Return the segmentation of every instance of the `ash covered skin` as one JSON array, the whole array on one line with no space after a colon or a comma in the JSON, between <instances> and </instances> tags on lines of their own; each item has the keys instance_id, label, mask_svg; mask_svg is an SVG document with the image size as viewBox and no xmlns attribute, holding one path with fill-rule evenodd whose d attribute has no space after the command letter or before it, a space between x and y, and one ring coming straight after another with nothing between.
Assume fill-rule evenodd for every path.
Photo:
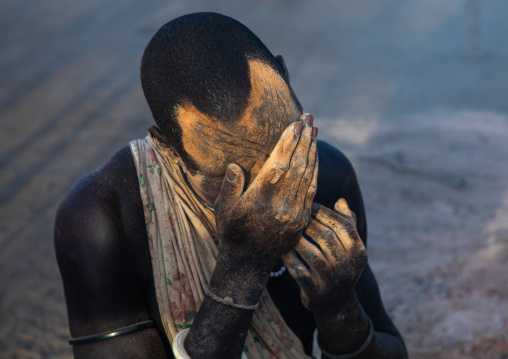
<instances>
[{"instance_id":1,"label":"ash covered skin","mask_svg":"<svg viewBox=\"0 0 508 359\"><path fill-rule=\"evenodd\" d=\"M189 103L185 103L177 107L177 114L182 131L182 137L183 145L189 156L199 165L197 170L187 172L190 183L199 195L209 203L213 204L219 193L228 165L234 163L241 167L245 176L245 188L251 184L270 155L285 129L293 122L297 121L302 113L301 106L293 100L292 91L290 87L273 68L258 60L248 60L252 88L247 107L241 119L231 124L226 124L202 113Z\"/></svg>"}]
</instances>

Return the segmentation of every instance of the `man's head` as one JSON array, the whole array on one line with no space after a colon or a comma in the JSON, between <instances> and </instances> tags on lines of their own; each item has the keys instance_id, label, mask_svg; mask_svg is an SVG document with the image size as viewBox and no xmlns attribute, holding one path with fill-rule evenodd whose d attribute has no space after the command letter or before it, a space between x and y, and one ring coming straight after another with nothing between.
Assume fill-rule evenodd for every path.
<instances>
[{"instance_id":1,"label":"man's head","mask_svg":"<svg viewBox=\"0 0 508 359\"><path fill-rule=\"evenodd\" d=\"M141 65L141 80L144 93L158 127L181 158L199 192L212 202L217 193L228 163L237 163L245 170L248 183L255 176L275 145L284 129L301 114L302 108L290 87L283 61L278 61L252 32L237 21L222 15L211 13L198 13L180 17L164 25L154 36L146 48Z\"/></svg>"}]
</instances>

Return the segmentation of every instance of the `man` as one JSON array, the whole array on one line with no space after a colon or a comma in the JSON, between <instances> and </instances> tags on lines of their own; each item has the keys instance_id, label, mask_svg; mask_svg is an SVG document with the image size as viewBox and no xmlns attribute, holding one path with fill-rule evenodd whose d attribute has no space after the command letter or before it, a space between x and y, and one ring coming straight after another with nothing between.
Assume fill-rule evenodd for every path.
<instances>
[{"instance_id":1,"label":"man","mask_svg":"<svg viewBox=\"0 0 508 359\"><path fill-rule=\"evenodd\" d=\"M235 20L211 12L181 16L162 27L149 42L142 59L141 76L144 93L158 127L151 127L148 137L118 151L102 168L80 180L60 206L55 223L55 246L65 291L75 358L160 358L171 357L210 358L304 358L311 354L315 328L324 358L406 358L403 340L384 309L375 279L366 261L366 221L361 195L352 166L342 153L323 142L316 142L317 130L310 115L306 115L289 84L289 77L282 57L274 58L256 36Z\"/></svg>"}]
</instances>

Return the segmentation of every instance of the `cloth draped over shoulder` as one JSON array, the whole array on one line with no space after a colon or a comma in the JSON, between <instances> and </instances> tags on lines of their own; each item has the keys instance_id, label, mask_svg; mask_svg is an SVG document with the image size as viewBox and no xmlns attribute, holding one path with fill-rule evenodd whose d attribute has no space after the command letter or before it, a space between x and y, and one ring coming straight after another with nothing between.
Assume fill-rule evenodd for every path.
<instances>
[{"instance_id":1,"label":"cloth draped over shoulder","mask_svg":"<svg viewBox=\"0 0 508 359\"><path fill-rule=\"evenodd\" d=\"M171 344L178 332L190 327L205 295L204 290L208 284L215 266L218 250L215 227L214 212L202 205L186 184L177 162L177 158L171 148L149 134L146 138L130 142L130 146L136 165L142 200L151 256L157 301L165 332ZM249 359L268 358L308 358L299 339L288 327L265 289L262 293L259 302L259 308L255 310L244 347L244 352Z\"/></svg>"}]
</instances>

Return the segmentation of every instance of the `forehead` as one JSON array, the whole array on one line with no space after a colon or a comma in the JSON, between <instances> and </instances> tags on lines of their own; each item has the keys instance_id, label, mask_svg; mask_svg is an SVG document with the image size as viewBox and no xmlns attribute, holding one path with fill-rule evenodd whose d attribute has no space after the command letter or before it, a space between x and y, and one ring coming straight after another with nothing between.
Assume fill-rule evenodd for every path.
<instances>
[{"instance_id":1,"label":"forehead","mask_svg":"<svg viewBox=\"0 0 508 359\"><path fill-rule=\"evenodd\" d=\"M216 170L220 173L231 161L238 163L239 158L245 162L254 161L265 161L286 127L292 122L298 119L300 112L291 95L291 90L287 84L274 69L259 61L249 61L250 79L252 89L249 98L248 105L242 117L233 123L225 124L218 119L213 118L202 113L189 103L179 106L177 110L178 117L182 130L182 140L184 148L197 164L210 171Z\"/></svg>"}]
</instances>

